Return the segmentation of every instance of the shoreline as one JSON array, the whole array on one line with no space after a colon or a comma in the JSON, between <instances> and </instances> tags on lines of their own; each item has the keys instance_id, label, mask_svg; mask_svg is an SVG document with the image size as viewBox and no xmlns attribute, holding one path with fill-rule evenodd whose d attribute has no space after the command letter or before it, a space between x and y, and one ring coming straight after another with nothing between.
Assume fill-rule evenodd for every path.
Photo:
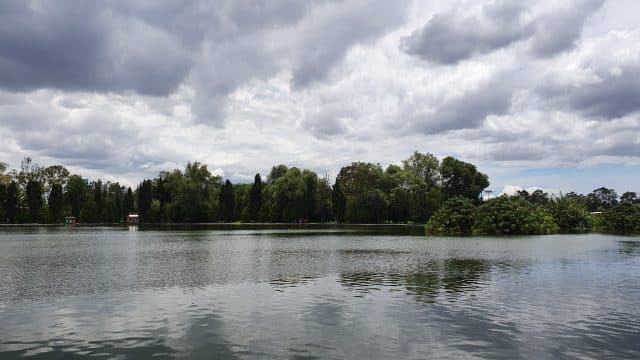
<instances>
[{"instance_id":1,"label":"shoreline","mask_svg":"<svg viewBox=\"0 0 640 360\"><path fill-rule=\"evenodd\" d=\"M199 223L146 223L139 226L215 226L220 226L243 227L247 226L266 227L272 226L277 227L290 227L294 226L303 227L359 227L363 226L370 227L418 227L423 228L425 224L393 224L341 223L340 224L334 223L267 223L223 222L201 222ZM24 223L22 224L0 224L0 227L126 227L129 225L122 223L77 223L72 225L61 223L50 224L44 223Z\"/></svg>"},{"instance_id":2,"label":"shoreline","mask_svg":"<svg viewBox=\"0 0 640 360\"><path fill-rule=\"evenodd\" d=\"M308 223L303 224L291 223L247 223L235 222L231 223L217 222L205 223L149 223L138 226L140 230L279 230L292 230L296 229L317 230L349 230L366 232L383 233L402 235L402 234L419 235L430 237L458 237L462 238L473 237L495 237L495 235L443 235L425 234L424 225L418 224L362 224ZM0 224L0 230L5 229L64 228L118 228L127 229L129 225L121 223L84 223L71 225L63 224L47 224L31 223L29 224ZM594 234L613 235L627 237L640 237L639 233L621 233L592 230L557 232L549 234L541 234L535 236L562 235L576 235L581 234L585 235ZM532 236L526 234L502 234L497 237L509 237Z\"/></svg>"}]
</instances>

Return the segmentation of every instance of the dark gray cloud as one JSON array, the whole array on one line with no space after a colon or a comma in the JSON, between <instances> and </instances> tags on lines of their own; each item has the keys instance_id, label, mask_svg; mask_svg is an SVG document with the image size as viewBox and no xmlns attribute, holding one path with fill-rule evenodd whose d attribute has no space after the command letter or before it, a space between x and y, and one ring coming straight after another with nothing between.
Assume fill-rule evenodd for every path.
<instances>
[{"instance_id":1,"label":"dark gray cloud","mask_svg":"<svg viewBox=\"0 0 640 360\"><path fill-rule=\"evenodd\" d=\"M189 84L194 85L197 96L195 110L205 118L217 118L224 107L224 97L248 80L271 76L279 71L290 70L293 75L292 85L301 88L325 78L328 72L355 43L375 38L391 26L399 25L406 11L406 6L382 1L371 2L358 0L347 2L325 1L303 2L292 0L231 1L227 0L213 2L194 0L184 2L164 1L69 2L8 0L0 4L0 88L11 91L28 91L45 88L79 91L122 92L130 90L144 95L163 96L173 93L193 73Z\"/></svg>"},{"instance_id":2,"label":"dark gray cloud","mask_svg":"<svg viewBox=\"0 0 640 360\"><path fill-rule=\"evenodd\" d=\"M589 83L583 84L556 81L552 79L548 82L539 86L538 93L547 103L556 108L568 109L592 118L611 119L619 118L640 111L640 63L632 62L617 66L604 63L599 63L597 59L593 59L590 63L584 64L581 70L590 73L595 79Z\"/></svg>"},{"instance_id":3,"label":"dark gray cloud","mask_svg":"<svg viewBox=\"0 0 640 360\"><path fill-rule=\"evenodd\" d=\"M600 149L594 154L595 156L602 155L617 157L640 157L640 141L639 141L636 133L627 134L626 138L617 138L616 142L608 144Z\"/></svg>"},{"instance_id":4,"label":"dark gray cloud","mask_svg":"<svg viewBox=\"0 0 640 360\"><path fill-rule=\"evenodd\" d=\"M302 122L302 127L313 134L315 136L322 139L329 139L334 136L339 135L343 135L347 133L347 129L345 122L352 118L355 114L353 110L341 103L336 103L332 104L327 104L314 111L310 110Z\"/></svg>"},{"instance_id":5,"label":"dark gray cloud","mask_svg":"<svg viewBox=\"0 0 640 360\"><path fill-rule=\"evenodd\" d=\"M417 110L409 114L410 124L409 130L422 132L428 134L434 134L454 130L477 128L484 122L487 116L505 114L511 107L513 93L519 86L513 74L499 74L469 90L461 94L440 102L426 109L422 109L416 105Z\"/></svg>"},{"instance_id":6,"label":"dark gray cloud","mask_svg":"<svg viewBox=\"0 0 640 360\"><path fill-rule=\"evenodd\" d=\"M354 0L339 7L333 4L316 8L316 14L312 15L308 25L301 27L298 41L299 45L295 51L296 63L293 73L292 85L297 88L304 87L315 81L324 79L329 71L338 60L342 59L346 51L356 43L363 42L376 38L393 26L398 26L404 19L407 9L405 5L390 1L379 0L369 1Z\"/></svg>"},{"instance_id":7,"label":"dark gray cloud","mask_svg":"<svg viewBox=\"0 0 640 360\"><path fill-rule=\"evenodd\" d=\"M570 5L539 17L532 24L534 29L531 41L531 49L537 55L543 57L551 56L574 47L577 40L580 38L585 21L597 10L602 6L605 0L579 0Z\"/></svg>"},{"instance_id":8,"label":"dark gray cloud","mask_svg":"<svg viewBox=\"0 0 640 360\"><path fill-rule=\"evenodd\" d=\"M550 147L552 146L542 146L538 143L534 143L527 139L527 141L519 142L510 142L488 145L486 146L487 152L481 155L487 159L500 162L507 161L538 161L549 157Z\"/></svg>"},{"instance_id":9,"label":"dark gray cloud","mask_svg":"<svg viewBox=\"0 0 640 360\"><path fill-rule=\"evenodd\" d=\"M456 12L435 14L421 29L416 30L409 36L403 39L403 50L410 54L418 56L425 60L443 64L453 64L476 55L484 54L530 36L531 30L528 25L524 24L521 16L525 8L523 4L518 2L498 2L484 6L481 15L468 17Z\"/></svg>"},{"instance_id":10,"label":"dark gray cloud","mask_svg":"<svg viewBox=\"0 0 640 360\"><path fill-rule=\"evenodd\" d=\"M428 61L443 64L454 64L460 61L507 47L514 43L530 39L532 51L539 56L550 56L571 48L580 36L585 20L602 5L603 0L576 0L562 8L533 15L526 2L501 0L491 2L483 6L480 14L469 16L463 14L461 10L436 14L427 21L424 26L403 39L402 46L404 51Z\"/></svg>"},{"instance_id":11,"label":"dark gray cloud","mask_svg":"<svg viewBox=\"0 0 640 360\"><path fill-rule=\"evenodd\" d=\"M0 106L0 123L14 134L13 139L22 150L33 156L41 154L50 157L58 159L66 165L75 165L80 164L87 169L97 169L122 165L117 160L125 158L122 153L137 147L138 134L132 131L120 121L116 121L107 114L100 116L95 115L87 118L64 122L59 120L61 114L44 105L33 106L24 98L19 98L10 106Z\"/></svg>"},{"instance_id":12,"label":"dark gray cloud","mask_svg":"<svg viewBox=\"0 0 640 360\"><path fill-rule=\"evenodd\" d=\"M77 2L59 2L47 1L29 2L9 0L0 3L0 87L14 91L27 91L42 88L55 88L69 90L122 91L131 90L150 95L165 95L173 91L188 73L192 60L180 40L171 34L127 17L121 17L109 8L101 7L95 1Z\"/></svg>"}]
</instances>

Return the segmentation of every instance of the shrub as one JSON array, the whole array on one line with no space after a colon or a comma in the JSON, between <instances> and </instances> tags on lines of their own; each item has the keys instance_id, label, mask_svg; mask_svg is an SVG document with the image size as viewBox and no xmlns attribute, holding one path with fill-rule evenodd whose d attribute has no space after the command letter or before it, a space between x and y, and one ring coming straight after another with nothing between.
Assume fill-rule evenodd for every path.
<instances>
[{"instance_id":1,"label":"shrub","mask_svg":"<svg viewBox=\"0 0 640 360\"><path fill-rule=\"evenodd\" d=\"M502 235L549 234L557 231L558 227L549 211L541 205L533 204L517 196L510 197L506 196L502 196L490 200L477 207L474 216L474 224L473 231L475 234L496 235Z\"/></svg>"},{"instance_id":2,"label":"shrub","mask_svg":"<svg viewBox=\"0 0 640 360\"><path fill-rule=\"evenodd\" d=\"M471 200L461 197L454 197L444 202L442 206L429 220L425 226L425 230L428 234L439 235L468 235L472 233L474 218L474 212L475 208Z\"/></svg>"},{"instance_id":3,"label":"shrub","mask_svg":"<svg viewBox=\"0 0 640 360\"><path fill-rule=\"evenodd\" d=\"M560 229L568 231L577 230L583 230L590 229L592 225L590 215L586 205L583 202L576 198L562 196L551 201L548 206L549 211L553 216L555 221Z\"/></svg>"}]
</instances>

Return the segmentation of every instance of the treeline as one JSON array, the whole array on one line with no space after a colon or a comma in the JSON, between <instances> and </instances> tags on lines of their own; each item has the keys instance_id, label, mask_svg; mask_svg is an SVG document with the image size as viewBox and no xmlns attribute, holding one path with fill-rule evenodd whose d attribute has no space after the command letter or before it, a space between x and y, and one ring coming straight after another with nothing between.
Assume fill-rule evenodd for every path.
<instances>
[{"instance_id":1,"label":"treeline","mask_svg":"<svg viewBox=\"0 0 640 360\"><path fill-rule=\"evenodd\" d=\"M70 173L63 165L39 166L28 157L22 161L20 169L8 171L6 164L0 163L0 222L15 223L59 223L67 216L73 216L83 223L121 223L130 212L138 212L142 221L148 223L219 222L257 222L426 223L427 232L434 234L535 234L590 229L624 232L640 232L640 201L634 192L626 192L620 198L614 190L602 187L586 195L573 193L552 197L540 190L530 193L523 191L514 196L502 196L483 201L482 196L489 184L488 177L471 164L449 157L440 160L433 155L416 152L398 165L390 165L383 169L379 164L356 162L342 168L332 184L327 176L322 177L310 170L278 165L273 167L265 178L256 173L253 183L235 184L211 173L206 166L197 162L187 164L184 169L160 172L155 178L142 180L135 189L111 182L91 181Z\"/></svg>"},{"instance_id":2,"label":"treeline","mask_svg":"<svg viewBox=\"0 0 640 360\"><path fill-rule=\"evenodd\" d=\"M464 198L452 198L444 202L441 208L430 218L425 227L427 233L437 235L497 235L520 234L547 234L559 232L590 231L599 231L619 233L640 233L640 200L635 192L625 192L620 198L613 189L601 187L586 195L570 193L551 198L543 191L537 190L532 193L523 190L512 196L501 196L476 204Z\"/></svg>"},{"instance_id":3,"label":"treeline","mask_svg":"<svg viewBox=\"0 0 640 360\"><path fill-rule=\"evenodd\" d=\"M67 169L60 165L46 167L35 164L28 158L23 161L19 170L6 171L6 165L0 164L0 221L11 223L59 223L66 216L74 216L84 223L121 223L129 212L138 211L143 222L214 222L218 221L273 222L424 223L439 209L443 201L453 197L463 197L479 204L482 192L489 184L487 176L477 170L474 165L449 157L439 160L435 156L416 152L399 165L390 165L384 169L379 164L356 162L342 168L334 182L311 171L283 165L274 166L265 178L256 173L253 184L234 184L211 173L206 166L197 162L187 164L185 168L160 172L156 178L142 180L134 190L118 184L99 180L90 182L78 175L71 175Z\"/></svg>"}]
</instances>

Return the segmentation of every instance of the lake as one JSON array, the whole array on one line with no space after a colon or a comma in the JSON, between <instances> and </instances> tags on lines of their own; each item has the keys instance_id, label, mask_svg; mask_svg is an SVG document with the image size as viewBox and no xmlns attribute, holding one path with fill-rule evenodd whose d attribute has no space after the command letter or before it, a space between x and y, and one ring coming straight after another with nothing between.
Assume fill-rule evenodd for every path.
<instances>
[{"instance_id":1,"label":"lake","mask_svg":"<svg viewBox=\"0 0 640 360\"><path fill-rule=\"evenodd\" d=\"M123 228L0 228L0 359L23 357L39 359L114 358L319 359L530 358L640 358L640 238L593 234L495 238L489 237L452 238L370 231L366 228L256 228L127 231Z\"/></svg>"}]
</instances>

